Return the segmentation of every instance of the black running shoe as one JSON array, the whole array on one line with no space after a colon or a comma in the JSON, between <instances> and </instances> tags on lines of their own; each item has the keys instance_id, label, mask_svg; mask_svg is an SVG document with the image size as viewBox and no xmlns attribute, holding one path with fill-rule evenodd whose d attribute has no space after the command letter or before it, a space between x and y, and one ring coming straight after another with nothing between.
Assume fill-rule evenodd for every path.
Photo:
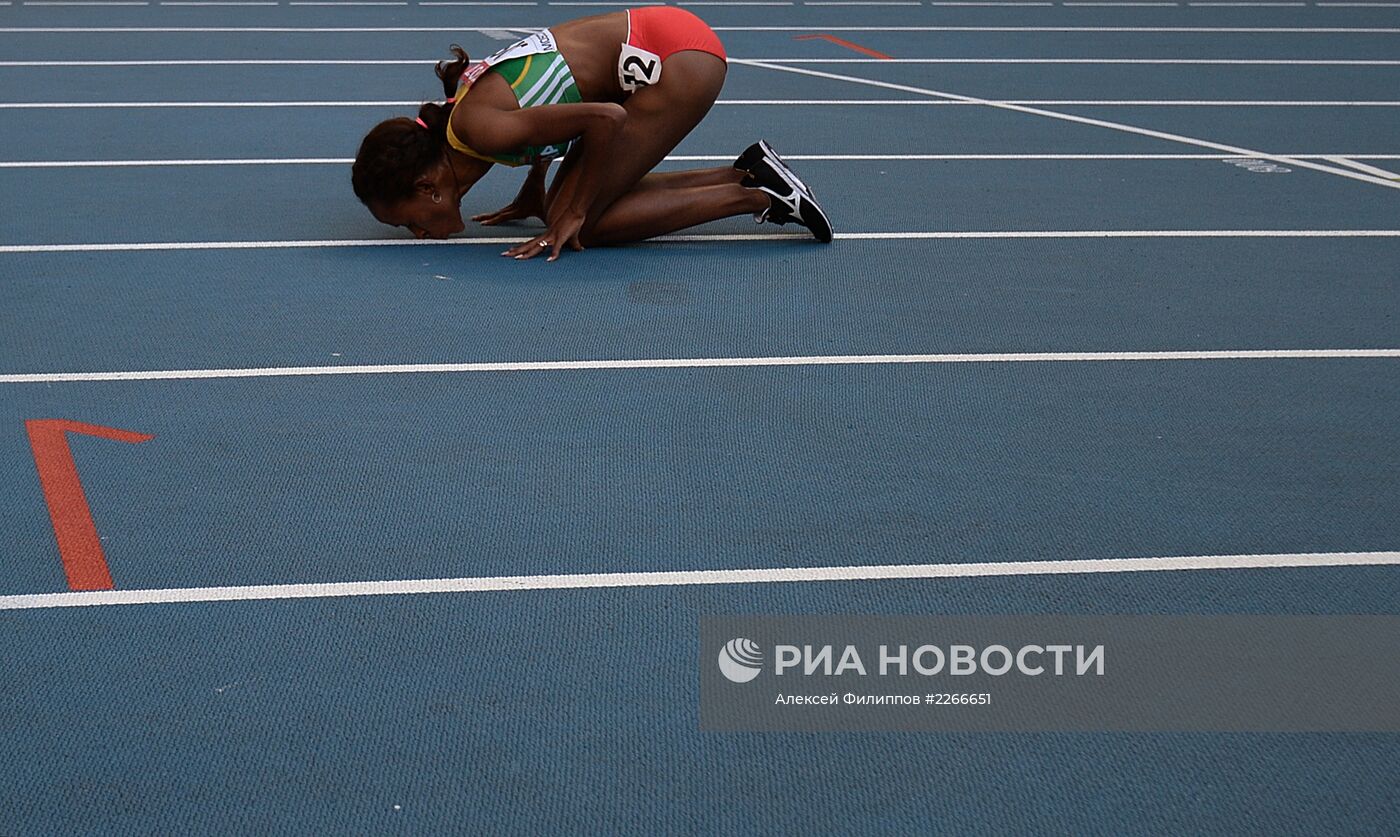
<instances>
[{"instance_id":1,"label":"black running shoe","mask_svg":"<svg viewBox=\"0 0 1400 837\"><path fill-rule=\"evenodd\" d=\"M740 183L746 187L757 188L770 196L769 208L755 214L755 222L769 222L781 225L792 222L808 228L819 242L828 243L833 240L833 230L828 218L805 185L763 141L746 151L736 162L735 167L749 174ZM744 163L748 168L741 168L739 163Z\"/></svg>"},{"instance_id":2,"label":"black running shoe","mask_svg":"<svg viewBox=\"0 0 1400 837\"><path fill-rule=\"evenodd\" d=\"M739 171L750 172L754 164L763 157L763 150L767 141L760 141L749 146L733 163L733 168Z\"/></svg>"},{"instance_id":3,"label":"black running shoe","mask_svg":"<svg viewBox=\"0 0 1400 837\"><path fill-rule=\"evenodd\" d=\"M802 190L815 198L815 192L800 179L796 174L776 152L766 140L762 140L749 146L735 161L733 167L737 170L752 174L755 166L761 161L765 159L781 171Z\"/></svg>"}]
</instances>

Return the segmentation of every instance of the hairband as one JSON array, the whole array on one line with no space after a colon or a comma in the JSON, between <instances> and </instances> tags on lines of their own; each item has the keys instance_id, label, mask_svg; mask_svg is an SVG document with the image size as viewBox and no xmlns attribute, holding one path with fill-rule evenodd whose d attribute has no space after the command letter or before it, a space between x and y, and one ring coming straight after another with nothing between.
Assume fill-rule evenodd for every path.
<instances>
[{"instance_id":1,"label":"hairband","mask_svg":"<svg viewBox=\"0 0 1400 837\"><path fill-rule=\"evenodd\" d=\"M424 120L420 117L416 117L415 120L416 123L425 129L429 129L429 127Z\"/></svg>"}]
</instances>

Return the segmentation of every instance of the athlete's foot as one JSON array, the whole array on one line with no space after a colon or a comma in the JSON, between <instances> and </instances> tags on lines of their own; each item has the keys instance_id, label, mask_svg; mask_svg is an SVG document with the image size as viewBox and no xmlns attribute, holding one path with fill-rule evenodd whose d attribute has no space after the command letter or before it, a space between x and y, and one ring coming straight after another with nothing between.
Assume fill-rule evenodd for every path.
<instances>
[{"instance_id":1,"label":"athlete's foot","mask_svg":"<svg viewBox=\"0 0 1400 837\"><path fill-rule=\"evenodd\" d=\"M782 172L803 191L815 198L815 192L806 184L796 174L777 153L766 140L761 140L747 148L733 163L733 167L739 171L752 174L756 165L761 161L766 160Z\"/></svg>"},{"instance_id":2,"label":"athlete's foot","mask_svg":"<svg viewBox=\"0 0 1400 837\"><path fill-rule=\"evenodd\" d=\"M751 172L753 167L763 156L763 149L767 145L766 141L760 141L749 146L733 163L733 168L742 172L747 173Z\"/></svg>"},{"instance_id":3,"label":"athlete's foot","mask_svg":"<svg viewBox=\"0 0 1400 837\"><path fill-rule=\"evenodd\" d=\"M748 148L735 162L735 168L747 172L748 176L741 181L741 185L761 190L769 196L769 207L754 216L757 223L769 222L782 225L792 221L809 229L817 240L824 243L832 242L833 231L829 220L806 186L777 155L764 140Z\"/></svg>"}]
</instances>

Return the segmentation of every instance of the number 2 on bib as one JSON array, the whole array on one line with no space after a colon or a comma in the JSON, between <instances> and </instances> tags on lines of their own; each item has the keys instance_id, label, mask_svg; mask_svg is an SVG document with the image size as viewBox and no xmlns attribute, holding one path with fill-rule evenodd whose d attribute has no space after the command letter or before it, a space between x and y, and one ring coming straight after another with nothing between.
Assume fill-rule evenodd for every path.
<instances>
[{"instance_id":1,"label":"number 2 on bib","mask_svg":"<svg viewBox=\"0 0 1400 837\"><path fill-rule=\"evenodd\" d=\"M662 62L658 54L627 44L622 44L618 64L618 78L621 89L626 92L634 92L638 89L658 83L661 76Z\"/></svg>"}]
</instances>

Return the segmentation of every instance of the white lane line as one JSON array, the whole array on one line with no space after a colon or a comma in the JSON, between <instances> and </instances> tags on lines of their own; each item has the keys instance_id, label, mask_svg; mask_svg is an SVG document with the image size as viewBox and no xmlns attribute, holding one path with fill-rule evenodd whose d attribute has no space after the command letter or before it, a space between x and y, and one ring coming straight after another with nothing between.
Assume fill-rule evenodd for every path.
<instances>
[{"instance_id":1,"label":"white lane line","mask_svg":"<svg viewBox=\"0 0 1400 837\"><path fill-rule=\"evenodd\" d=\"M1191 2L1187 5L1194 7L1306 7L1307 4L1302 2Z\"/></svg>"},{"instance_id":2,"label":"white lane line","mask_svg":"<svg viewBox=\"0 0 1400 837\"><path fill-rule=\"evenodd\" d=\"M27 0L21 4L25 6L48 7L68 7L72 6L87 7L120 6L146 6L150 4L141 0Z\"/></svg>"},{"instance_id":3,"label":"white lane line","mask_svg":"<svg viewBox=\"0 0 1400 837\"><path fill-rule=\"evenodd\" d=\"M1231 153L1241 156L1268 159L1272 161L1314 170L1383 187L1400 189L1400 183L1358 172L1305 160L1277 155L1176 134L1167 133L1111 121L1101 120L1037 108L1029 107L934 90L789 66L748 61L748 66L763 66L779 71L879 87L946 99L978 103L993 107L1134 134Z\"/></svg>"},{"instance_id":4,"label":"white lane line","mask_svg":"<svg viewBox=\"0 0 1400 837\"><path fill-rule=\"evenodd\" d=\"M1188 27L988 26L714 26L713 31L720 32L950 32L1107 33L1336 34L1400 34L1400 28L1353 27ZM225 27L2 27L0 34L59 34L242 33L447 33L478 32L504 27L423 26L384 27ZM634 2L621 2L614 5L633 6ZM578 5L605 5L599 2Z\"/></svg>"},{"instance_id":5,"label":"white lane line","mask_svg":"<svg viewBox=\"0 0 1400 837\"><path fill-rule=\"evenodd\" d=\"M1020 7L1036 7L1053 6L1054 2L948 2L931 2L927 5L934 6L947 6L951 7L974 6L997 6Z\"/></svg>"},{"instance_id":6,"label":"white lane line","mask_svg":"<svg viewBox=\"0 0 1400 837\"><path fill-rule=\"evenodd\" d=\"M375 0L293 0L287 5L294 6L406 6L409 4L400 0L385 1Z\"/></svg>"},{"instance_id":7,"label":"white lane line","mask_svg":"<svg viewBox=\"0 0 1400 837\"><path fill-rule=\"evenodd\" d=\"M812 162L963 162L996 161L1146 161L1232 160L1240 158L1238 154L784 154L782 159ZM231 157L220 159L154 160L0 160L0 169L153 168L183 166L201 167L234 166L317 166L326 165L347 166L356 161L350 157ZM1400 160L1400 154L1287 154L1302 160L1354 161L1359 160ZM668 163L719 163L733 161L734 154L674 154L665 158Z\"/></svg>"},{"instance_id":8,"label":"white lane line","mask_svg":"<svg viewBox=\"0 0 1400 837\"><path fill-rule=\"evenodd\" d=\"M159 5L166 6L186 6L193 7L216 6L277 6L278 2L274 0L162 0Z\"/></svg>"},{"instance_id":9,"label":"white lane line","mask_svg":"<svg viewBox=\"0 0 1400 837\"><path fill-rule=\"evenodd\" d=\"M1177 7L1178 3L1170 2L1065 2L1061 5L1068 7Z\"/></svg>"},{"instance_id":10,"label":"white lane line","mask_svg":"<svg viewBox=\"0 0 1400 837\"><path fill-rule=\"evenodd\" d=\"M808 0L802 5L811 6L918 6L922 4L916 0Z\"/></svg>"},{"instance_id":11,"label":"white lane line","mask_svg":"<svg viewBox=\"0 0 1400 837\"><path fill-rule=\"evenodd\" d=\"M1172 154L1038 153L968 154L946 153L942 154L783 154L786 160L819 162L890 161L1207 161L1238 159L1238 154ZM264 166L333 165L351 165L354 158L325 157L309 158L221 158L201 159L0 161L0 169L53 169L76 168ZM1336 161L1379 160L1400 160L1400 154L1286 154L1292 158ZM728 162L733 160L734 154L721 155L670 155L664 159L669 162ZM1384 171L1376 168L1372 173Z\"/></svg>"},{"instance_id":12,"label":"white lane line","mask_svg":"<svg viewBox=\"0 0 1400 837\"><path fill-rule=\"evenodd\" d=\"M1314 5L1319 7L1348 8L1400 8L1400 3L1358 2L1319 2Z\"/></svg>"},{"instance_id":13,"label":"white lane line","mask_svg":"<svg viewBox=\"0 0 1400 837\"><path fill-rule=\"evenodd\" d=\"M837 241L993 240L1012 239L1167 239L1261 238L1265 239L1326 238L1400 238L1400 230L1385 229L1303 230L1005 230L983 231L907 231L836 233ZM526 241L528 237L476 237L440 240L400 238L388 239L265 240L261 241L141 242L34 244L0 244L0 254L47 253L213 251L341 248L389 246L436 246L509 245ZM749 234L706 234L662 236L648 241L696 243L752 241L808 241L811 237L804 233L753 233Z\"/></svg>"},{"instance_id":14,"label":"white lane line","mask_svg":"<svg viewBox=\"0 0 1400 837\"><path fill-rule=\"evenodd\" d=\"M663 369L910 365L1039 363L1209 362L1218 361L1400 359L1400 349L1300 349L1296 350L1239 350L1201 351L932 354L617 359L603 360L436 363L339 366L232 368L0 374L0 384L65 383L305 377L361 375L448 374Z\"/></svg>"},{"instance_id":15,"label":"white lane line","mask_svg":"<svg viewBox=\"0 0 1400 837\"><path fill-rule=\"evenodd\" d=\"M323 165L327 164L346 165L353 163L353 158L227 158L223 159L119 160L53 161L0 161L0 169L94 168L119 167L171 167L295 165Z\"/></svg>"},{"instance_id":16,"label":"white lane line","mask_svg":"<svg viewBox=\"0 0 1400 837\"><path fill-rule=\"evenodd\" d=\"M423 103L418 100L374 100L356 101L340 100L290 101L235 101L101 102L83 101L82 109L205 108L347 108L370 107L417 107ZM916 99L813 99L809 100L787 99L752 100L721 99L715 105L764 106L924 106L953 103ZM74 107L73 102L0 102L0 109L70 109Z\"/></svg>"},{"instance_id":17,"label":"white lane line","mask_svg":"<svg viewBox=\"0 0 1400 837\"><path fill-rule=\"evenodd\" d=\"M99 591L8 595L0 596L0 610L254 600L353 597L546 590L692 586L697 585L878 581L1186 571L1222 571L1380 566L1400 565L1400 552L1341 552L1333 553L1260 554L892 565L791 567L764 569L735 569L448 578Z\"/></svg>"},{"instance_id":18,"label":"white lane line","mask_svg":"<svg viewBox=\"0 0 1400 837\"><path fill-rule=\"evenodd\" d=\"M510 0L502 0L499 2L476 2L460 0L422 0L417 5L424 6L535 6L539 4L535 2L514 2Z\"/></svg>"},{"instance_id":19,"label":"white lane line","mask_svg":"<svg viewBox=\"0 0 1400 837\"><path fill-rule=\"evenodd\" d=\"M985 64L1028 65L1194 65L1289 66L1367 66L1400 67L1400 59L1285 59L1057 58L816 58L758 57L753 58L731 58L731 61L755 61L780 64L880 64L981 65ZM278 66L431 66L437 62L429 59L173 59L137 60L0 60L0 68L72 68L95 67ZM506 31L523 33L527 30L482 29L482 35ZM191 3L167 3L167 5L195 5ZM276 5L276 3L258 3L254 5Z\"/></svg>"},{"instance_id":20,"label":"white lane line","mask_svg":"<svg viewBox=\"0 0 1400 837\"><path fill-rule=\"evenodd\" d=\"M96 102L86 101L81 105L85 109L209 108L347 108L370 107L417 107L422 103L417 100L372 100L358 101L336 100L314 101L238 101ZM893 100L860 99L856 100L719 100L716 105L869 105L925 105L946 103L915 99ZM70 109L74 107L73 102L0 102L0 109Z\"/></svg>"},{"instance_id":21,"label":"white lane line","mask_svg":"<svg viewBox=\"0 0 1400 837\"><path fill-rule=\"evenodd\" d=\"M942 154L784 154L782 158L800 161L1070 161L1173 161L1238 159L1236 154L1171 154L1151 153L1141 154L1087 153L997 153L985 154L946 153ZM1355 160L1400 160L1400 154L1331 154L1306 153L1285 155L1293 158L1306 159L1327 159L1331 157L1343 157ZM669 161L730 161L734 155L675 155L664 158ZM354 161L348 158L342 158L346 165ZM19 166L29 166L28 162Z\"/></svg>"},{"instance_id":22,"label":"white lane line","mask_svg":"<svg viewBox=\"0 0 1400 837\"><path fill-rule=\"evenodd\" d=\"M888 59L866 58L738 58L733 60L788 64L923 64L978 65L982 64L1073 65L1209 65L1310 66L1400 66L1400 60L1374 59L1193 59L1149 58L896 58ZM54 65L64 65L63 61Z\"/></svg>"},{"instance_id":23,"label":"white lane line","mask_svg":"<svg viewBox=\"0 0 1400 837\"><path fill-rule=\"evenodd\" d=\"M716 101L716 106L851 106L884 107L991 106L1176 107L1400 107L1400 100L1348 101L1301 100L1104 100L1082 99L978 99L967 97L958 99L723 99ZM369 107L417 107L422 103L416 100L392 101L362 101L329 100L325 101L282 101L82 102L82 109L217 108L346 108ZM73 109L73 102L0 102L0 110ZM745 65L764 66L761 62L745 60ZM1236 153L1257 156L1262 152L1248 151ZM1226 148L1212 143L1209 147ZM783 67L795 73L799 70Z\"/></svg>"},{"instance_id":24,"label":"white lane line","mask_svg":"<svg viewBox=\"0 0 1400 837\"><path fill-rule=\"evenodd\" d=\"M343 107L394 107L417 106L422 102L389 100L381 101L332 101L261 101L221 102L201 101L177 102L82 102L82 108L124 109L151 108L278 108ZM72 102L23 102L19 103L0 103L0 109L58 109L75 107Z\"/></svg>"},{"instance_id":25,"label":"white lane line","mask_svg":"<svg viewBox=\"0 0 1400 837\"><path fill-rule=\"evenodd\" d=\"M1350 158L1339 156L1331 156L1326 158L1330 161L1342 165L1351 167L1356 169L1376 176L1393 180L1400 181L1400 174L1373 166L1358 162Z\"/></svg>"},{"instance_id":26,"label":"white lane line","mask_svg":"<svg viewBox=\"0 0 1400 837\"><path fill-rule=\"evenodd\" d=\"M1086 99L989 99L977 101L943 100L926 100L922 102L902 100L721 100L715 104L752 105L887 105L937 104L956 106L1014 105L1042 106L1169 107L1400 107L1400 100L1333 101L1329 100L1108 100ZM58 103L54 106L70 106Z\"/></svg>"},{"instance_id":27,"label":"white lane line","mask_svg":"<svg viewBox=\"0 0 1400 837\"><path fill-rule=\"evenodd\" d=\"M763 26L714 26L714 31L804 32L809 31L834 32L1019 32L1037 33L1044 32L1072 33L1076 32L1095 33L1178 33L1263 34L1400 34L1400 28L1318 27L1185 27L1083 26L912 26L905 27L885 26L808 27Z\"/></svg>"},{"instance_id":28,"label":"white lane line","mask_svg":"<svg viewBox=\"0 0 1400 837\"><path fill-rule=\"evenodd\" d=\"M257 66L344 65L404 65L427 66L436 62L428 60L370 59L163 59L159 60L22 60L0 61L0 67L31 67L35 68L54 67L60 68L107 67L137 67L232 66L253 65ZM202 3L185 2L168 2L163 5L206 5ZM257 5L276 5L275 1Z\"/></svg>"},{"instance_id":29,"label":"white lane line","mask_svg":"<svg viewBox=\"0 0 1400 837\"><path fill-rule=\"evenodd\" d=\"M840 241L988 240L995 239L1142 239L1253 238L1277 239L1312 238L1400 238L1400 230L1379 229L1307 230L1005 230L983 231L909 231L836 233L835 238ZM133 242L0 245L0 254L92 252L140 252L305 249L389 246L434 246L509 245L526 241L529 237L484 237L438 240L408 238L177 242ZM749 234L706 234L662 236L648 241L695 243L753 241L807 241L810 237L804 233L753 233Z\"/></svg>"},{"instance_id":30,"label":"white lane line","mask_svg":"<svg viewBox=\"0 0 1400 837\"><path fill-rule=\"evenodd\" d=\"M1147 100L1033 99L988 99L988 103L1041 106L1129 106L1162 107L1187 106L1192 107L1207 106L1258 107L1400 107L1400 100L1357 100L1353 101L1331 100ZM972 105L976 102L949 102L951 104Z\"/></svg>"}]
</instances>

